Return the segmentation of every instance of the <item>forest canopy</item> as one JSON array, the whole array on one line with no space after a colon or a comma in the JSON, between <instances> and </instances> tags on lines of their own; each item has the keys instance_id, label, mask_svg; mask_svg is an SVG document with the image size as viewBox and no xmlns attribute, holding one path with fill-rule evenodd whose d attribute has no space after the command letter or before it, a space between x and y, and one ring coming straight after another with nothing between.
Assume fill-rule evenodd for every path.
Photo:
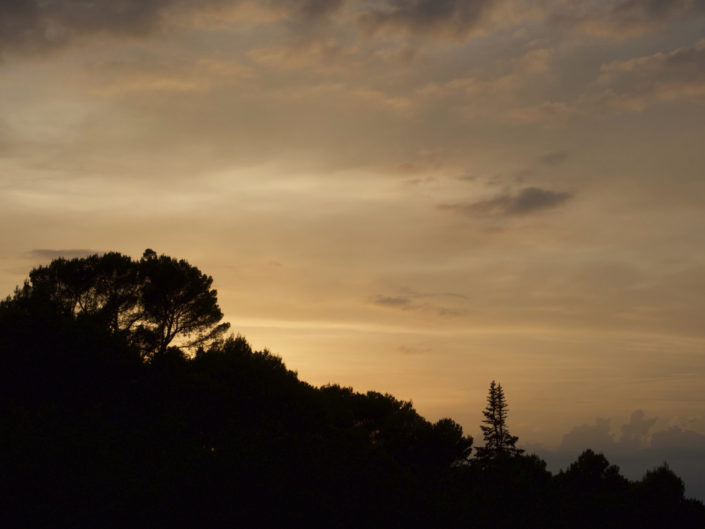
<instances>
[{"instance_id":1,"label":"forest canopy","mask_svg":"<svg viewBox=\"0 0 705 529\"><path fill-rule=\"evenodd\" d=\"M507 428L508 404L500 383L492 382L484 415L484 446L473 448L473 439L450 417L432 423L418 414L412 404L378 392L359 393L336 384L313 388L269 351L254 351L243 337L228 336L211 278L187 262L147 250L139 261L115 252L75 259L58 259L32 270L26 283L0 304L0 461L7 492L2 519L7 527L236 527L409 528L413 527L482 528L705 527L705 506L684 496L683 482L665 465L647 472L641 481L628 481L603 455L587 450L565 470L553 476L539 457L524 454Z\"/></svg>"}]
</instances>

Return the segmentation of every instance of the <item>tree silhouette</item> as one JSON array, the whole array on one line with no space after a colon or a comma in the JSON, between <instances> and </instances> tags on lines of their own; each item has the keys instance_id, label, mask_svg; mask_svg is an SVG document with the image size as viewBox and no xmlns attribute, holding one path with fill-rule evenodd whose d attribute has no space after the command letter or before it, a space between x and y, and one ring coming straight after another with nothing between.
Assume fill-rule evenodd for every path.
<instances>
[{"instance_id":1,"label":"tree silhouette","mask_svg":"<svg viewBox=\"0 0 705 529\"><path fill-rule=\"evenodd\" d=\"M185 261L163 255L159 256L152 249L146 249L139 263L139 275L142 283L141 290L141 318L137 333L142 344L150 354L164 353L176 339L180 347L189 349L202 346L222 336L229 327L229 323L219 323L223 316L217 302L217 291L211 288L213 279Z\"/></svg>"},{"instance_id":2,"label":"tree silhouette","mask_svg":"<svg viewBox=\"0 0 705 529\"><path fill-rule=\"evenodd\" d=\"M116 252L110 252L102 255L96 255L68 260L63 258L55 259L47 266L40 266L30 272L29 282L16 295L34 298L48 303L65 316L88 316L100 320L114 333L128 333L140 317L139 305L140 287L136 264L129 257Z\"/></svg>"},{"instance_id":3,"label":"tree silhouette","mask_svg":"<svg viewBox=\"0 0 705 529\"><path fill-rule=\"evenodd\" d=\"M508 413L508 407L501 384L496 383L493 379L490 385L487 401L487 406L483 412L484 418L481 427L485 443L485 447L478 447L476 450L476 458L483 460L490 460L502 455L519 455L524 451L515 447L518 437L511 435L508 430L506 422Z\"/></svg>"},{"instance_id":4,"label":"tree silhouette","mask_svg":"<svg viewBox=\"0 0 705 529\"><path fill-rule=\"evenodd\" d=\"M163 354L172 344L187 349L206 346L223 335L229 327L229 323L220 323L223 316L217 301L217 291L212 288L212 278L184 260L178 260L147 249L139 262L117 252L72 259L60 258L32 270L28 280L6 303L19 302L24 299L64 318L89 319L139 347L144 357L150 358L157 354Z\"/></svg>"}]
</instances>

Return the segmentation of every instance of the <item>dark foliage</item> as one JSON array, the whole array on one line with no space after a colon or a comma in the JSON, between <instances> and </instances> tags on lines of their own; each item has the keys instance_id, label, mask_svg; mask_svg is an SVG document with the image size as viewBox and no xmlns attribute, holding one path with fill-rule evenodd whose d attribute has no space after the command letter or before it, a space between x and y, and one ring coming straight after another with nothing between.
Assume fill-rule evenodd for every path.
<instances>
[{"instance_id":1,"label":"dark foliage","mask_svg":"<svg viewBox=\"0 0 705 529\"><path fill-rule=\"evenodd\" d=\"M0 514L3 527L322 527L331 528L480 527L704 527L705 509L701 503L683 498L683 483L665 466L649 472L640 482L628 482L603 456L587 451L566 471L552 477L541 459L505 450L481 464L470 456L472 442L450 418L430 424L407 403L373 391L364 395L336 385L315 388L303 382L275 354L253 351L242 337L198 342L209 330L168 343L169 333L154 322L166 320L171 301L193 309L195 318L176 325L188 330L188 321L205 322L210 330L219 319L198 319L199 302L190 292L211 293L210 280L182 261L146 254L154 269L146 271L118 253L75 261L59 261L33 272L32 283L0 304L0 462L4 492ZM160 343L134 338L140 326L153 330ZM160 288L148 295L144 280L134 282L132 274L150 273L150 288ZM189 355L172 344L202 346Z\"/></svg>"},{"instance_id":2,"label":"dark foliage","mask_svg":"<svg viewBox=\"0 0 705 529\"><path fill-rule=\"evenodd\" d=\"M139 262L115 252L67 260L63 258L56 259L47 266L41 266L31 271L29 279L6 303L29 302L59 318L77 318L90 319L100 326L138 346L143 356L150 358L157 354L164 354L173 343L188 351L208 345L222 336L229 327L228 323L219 323L223 316L217 302L217 291L211 288L213 279L185 261L160 255L148 248Z\"/></svg>"}]
</instances>

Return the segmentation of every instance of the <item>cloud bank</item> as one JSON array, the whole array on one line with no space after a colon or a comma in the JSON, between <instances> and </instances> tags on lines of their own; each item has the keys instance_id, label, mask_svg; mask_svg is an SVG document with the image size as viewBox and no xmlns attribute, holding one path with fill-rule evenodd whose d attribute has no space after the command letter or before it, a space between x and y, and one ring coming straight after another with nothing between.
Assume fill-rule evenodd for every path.
<instances>
[{"instance_id":1,"label":"cloud bank","mask_svg":"<svg viewBox=\"0 0 705 529\"><path fill-rule=\"evenodd\" d=\"M92 2L82 2L74 0L56 0L45 2L34 0L11 0L0 3L0 51L15 50L39 52L66 45L73 40L80 37L99 33L117 35L137 35L149 33L158 26L165 9L176 3L176 0L99 0Z\"/></svg>"},{"instance_id":2,"label":"cloud bank","mask_svg":"<svg viewBox=\"0 0 705 529\"><path fill-rule=\"evenodd\" d=\"M553 471L567 467L587 448L604 453L611 463L618 465L624 475L630 479L640 479L647 470L654 468L666 462L686 483L686 496L705 500L705 435L676 426L672 426L649 434L657 422L657 418L647 418L643 410L635 410L627 423L621 426L619 438L613 435L610 420L605 418L597 418L593 424L585 424L577 426L564 435L560 446L554 451L541 446L535 446L530 448L546 460Z\"/></svg>"},{"instance_id":3,"label":"cloud bank","mask_svg":"<svg viewBox=\"0 0 705 529\"><path fill-rule=\"evenodd\" d=\"M193 13L200 11L231 7L244 4L244 0L204 0L200 2L190 2L186 0L96 0L89 2L77 0L6 0L0 3L0 52L15 51L40 53L63 47L79 39L96 35L106 35L116 37L149 35L162 28L168 12ZM263 8L282 12L289 16L316 19L334 12L343 5L344 0L266 0Z\"/></svg>"}]
</instances>

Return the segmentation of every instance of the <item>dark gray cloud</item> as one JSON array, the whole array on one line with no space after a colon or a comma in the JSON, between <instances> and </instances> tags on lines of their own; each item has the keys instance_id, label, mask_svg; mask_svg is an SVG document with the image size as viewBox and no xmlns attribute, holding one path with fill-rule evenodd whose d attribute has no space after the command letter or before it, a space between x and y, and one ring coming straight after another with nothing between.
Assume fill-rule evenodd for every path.
<instances>
[{"instance_id":1,"label":"dark gray cloud","mask_svg":"<svg viewBox=\"0 0 705 529\"><path fill-rule=\"evenodd\" d=\"M1 0L0 5L0 52L14 51L35 52L44 52L60 48L82 37L97 35L126 36L137 36L146 35L160 28L167 11L172 9L184 12L194 12L201 9L223 7L239 4L243 0L204 0L200 2L183 0ZM283 9L294 17L317 18L330 14L340 8L346 0L265 0L264 4L271 9Z\"/></svg>"},{"instance_id":2,"label":"dark gray cloud","mask_svg":"<svg viewBox=\"0 0 705 529\"><path fill-rule=\"evenodd\" d=\"M337 11L345 2L345 0L270 0L270 3L287 7L295 13L308 18L317 18L331 14Z\"/></svg>"},{"instance_id":3,"label":"dark gray cloud","mask_svg":"<svg viewBox=\"0 0 705 529\"><path fill-rule=\"evenodd\" d=\"M175 0L97 0L90 2L75 0L3 0L0 4L0 50L15 49L25 51L42 51L62 46L80 36L101 33L120 35L135 35L147 33L157 26L164 9L175 3Z\"/></svg>"},{"instance_id":4,"label":"dark gray cloud","mask_svg":"<svg viewBox=\"0 0 705 529\"><path fill-rule=\"evenodd\" d=\"M42 260L53 260L61 257L68 258L84 257L98 253L93 250L87 249L34 249L29 251L25 254L27 258Z\"/></svg>"},{"instance_id":5,"label":"dark gray cloud","mask_svg":"<svg viewBox=\"0 0 705 529\"><path fill-rule=\"evenodd\" d=\"M407 311L420 311L446 318L453 318L465 315L467 312L462 306L462 302L468 299L465 295L449 292L435 292L423 293L417 292L411 289L406 288L401 290L401 294L392 296L386 295L379 295L374 298L373 303L379 306ZM435 298L445 298L447 303L455 306L450 306L440 305L431 300Z\"/></svg>"},{"instance_id":6,"label":"dark gray cloud","mask_svg":"<svg viewBox=\"0 0 705 529\"><path fill-rule=\"evenodd\" d=\"M625 0L615 3L607 12L614 18L624 21L632 20L641 18L660 19L676 14L682 14L687 12L700 11L705 8L705 3L701 0Z\"/></svg>"},{"instance_id":7,"label":"dark gray cloud","mask_svg":"<svg viewBox=\"0 0 705 529\"><path fill-rule=\"evenodd\" d=\"M397 30L410 33L420 34L429 34L459 39L466 38L479 27L488 11L495 5L496 0L388 0L381 2L369 2L369 8L360 18L361 25L369 32L375 32L379 30Z\"/></svg>"},{"instance_id":8,"label":"dark gray cloud","mask_svg":"<svg viewBox=\"0 0 705 529\"><path fill-rule=\"evenodd\" d=\"M458 176L457 179L462 181L469 182L475 182L479 180L480 179L480 175L474 174L465 174Z\"/></svg>"},{"instance_id":9,"label":"dark gray cloud","mask_svg":"<svg viewBox=\"0 0 705 529\"><path fill-rule=\"evenodd\" d=\"M533 187L526 187L516 194L503 194L491 199L476 202L440 205L439 208L473 215L522 215L556 207L572 198L572 194Z\"/></svg>"},{"instance_id":10,"label":"dark gray cloud","mask_svg":"<svg viewBox=\"0 0 705 529\"><path fill-rule=\"evenodd\" d=\"M191 13L201 10L237 5L245 0L204 0L197 2L181 0L1 0L0 5L0 53L12 51L43 52L60 48L83 37L98 35L127 36L144 36L162 28L167 12ZM501 0L261 0L258 4L268 9L284 11L290 20L315 20L338 12L345 3L352 4L359 17L360 26L367 32L392 31L437 36L454 39L465 39L484 26L488 15ZM618 2L587 2L577 1L563 3L548 16L555 23L595 32L612 33L618 38L626 34L642 32L673 17L705 14L705 0L625 0Z\"/></svg>"},{"instance_id":11,"label":"dark gray cloud","mask_svg":"<svg viewBox=\"0 0 705 529\"><path fill-rule=\"evenodd\" d=\"M542 164L552 166L558 165L564 163L568 158L568 154L564 151L552 151L542 155L538 157L538 161Z\"/></svg>"},{"instance_id":12,"label":"dark gray cloud","mask_svg":"<svg viewBox=\"0 0 705 529\"><path fill-rule=\"evenodd\" d=\"M375 297L374 303L381 306L388 307L406 309L412 308L413 304L412 300L408 298L399 296L384 296L380 295Z\"/></svg>"},{"instance_id":13,"label":"dark gray cloud","mask_svg":"<svg viewBox=\"0 0 705 529\"><path fill-rule=\"evenodd\" d=\"M682 453L692 452L699 453L703 456L705 462L705 435L689 430L685 430L678 427L672 427L664 431L655 432L652 437L651 442L651 447L659 451L670 450L676 450Z\"/></svg>"},{"instance_id":14,"label":"dark gray cloud","mask_svg":"<svg viewBox=\"0 0 705 529\"><path fill-rule=\"evenodd\" d=\"M660 19L670 16L705 12L705 1L701 0L624 0L616 3L609 12L614 16L625 19L642 17L647 18Z\"/></svg>"},{"instance_id":15,"label":"dark gray cloud","mask_svg":"<svg viewBox=\"0 0 705 529\"><path fill-rule=\"evenodd\" d=\"M611 420L604 418L597 418L594 424L585 424L577 426L564 435L560 446L561 450L581 450L587 448L593 448L599 450L604 450L604 448L612 446L614 442L610 433L611 425Z\"/></svg>"},{"instance_id":16,"label":"dark gray cloud","mask_svg":"<svg viewBox=\"0 0 705 529\"><path fill-rule=\"evenodd\" d=\"M574 1L562 4L549 17L554 23L565 25L597 35L620 39L633 35L643 34L649 31L661 29L673 19L705 15L705 0L626 0L588 3L583 0L572 0Z\"/></svg>"}]
</instances>

